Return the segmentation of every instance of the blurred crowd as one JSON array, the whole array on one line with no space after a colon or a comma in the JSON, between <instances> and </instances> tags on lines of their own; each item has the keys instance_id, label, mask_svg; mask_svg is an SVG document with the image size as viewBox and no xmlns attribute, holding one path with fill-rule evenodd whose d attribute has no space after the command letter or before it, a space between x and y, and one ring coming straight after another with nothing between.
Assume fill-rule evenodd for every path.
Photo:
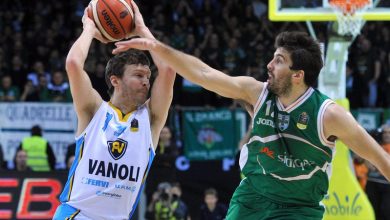
<instances>
[{"instance_id":1,"label":"blurred crowd","mask_svg":"<svg viewBox=\"0 0 390 220\"><path fill-rule=\"evenodd\" d=\"M267 0L151 0L138 3L148 25L158 39L178 49L199 57L211 66L221 70L230 75L250 75L260 80L267 80L266 65L273 55L273 40L278 33L285 30L294 30L307 31L305 23L285 22L269 22ZM28 1L16 0L14 1L1 1L0 5L2 9L0 13L0 46L0 101L32 101L55 102L70 102L71 98L64 68L64 63L68 50L81 29L81 17L88 0L70 1ZM387 22L367 22L360 35L351 46L347 72L347 92L352 108L367 107L390 107L390 83L390 28ZM177 106L202 106L225 107L234 104L230 100L219 97L184 79L177 77L173 104ZM106 45L95 42L91 50L94 56L89 56L86 67L93 85L106 101L108 97L104 77L105 65L111 54L112 44ZM327 42L329 23L318 22L313 24L320 42ZM187 98L191 94L191 100Z\"/></svg>"}]
</instances>

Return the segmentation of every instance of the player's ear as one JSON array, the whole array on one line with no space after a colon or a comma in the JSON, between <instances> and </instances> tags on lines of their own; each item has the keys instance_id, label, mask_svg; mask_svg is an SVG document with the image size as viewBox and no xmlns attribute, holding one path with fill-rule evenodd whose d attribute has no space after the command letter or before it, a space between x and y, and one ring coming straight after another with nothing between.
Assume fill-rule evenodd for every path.
<instances>
[{"instance_id":1,"label":"player's ear","mask_svg":"<svg viewBox=\"0 0 390 220\"><path fill-rule=\"evenodd\" d=\"M304 75L304 71L302 70L297 70L299 71L294 71L294 73L292 75L293 77L298 79L302 78L303 80Z\"/></svg>"},{"instance_id":2,"label":"player's ear","mask_svg":"<svg viewBox=\"0 0 390 220\"><path fill-rule=\"evenodd\" d=\"M112 85L113 87L114 85L114 87L118 85L118 79L115 75L111 75L110 77L110 81Z\"/></svg>"},{"instance_id":3,"label":"player's ear","mask_svg":"<svg viewBox=\"0 0 390 220\"><path fill-rule=\"evenodd\" d=\"M292 75L292 78L293 82L297 83L301 83L304 82L304 71L302 70L296 70L298 71L294 71Z\"/></svg>"}]
</instances>

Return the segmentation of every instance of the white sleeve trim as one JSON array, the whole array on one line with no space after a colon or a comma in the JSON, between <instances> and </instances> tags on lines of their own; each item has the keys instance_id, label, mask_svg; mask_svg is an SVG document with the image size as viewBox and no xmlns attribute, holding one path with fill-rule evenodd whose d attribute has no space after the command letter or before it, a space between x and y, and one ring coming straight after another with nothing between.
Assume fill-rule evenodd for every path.
<instances>
[{"instance_id":1,"label":"white sleeve trim","mask_svg":"<svg viewBox=\"0 0 390 220\"><path fill-rule=\"evenodd\" d=\"M332 149L335 145L335 142L328 141L324 133L324 123L323 125L324 114L328 106L332 105L330 104L335 104L332 100L328 99L327 98L322 104L319 110L317 118L317 125L318 135L320 140L323 145L327 146Z\"/></svg>"}]
</instances>

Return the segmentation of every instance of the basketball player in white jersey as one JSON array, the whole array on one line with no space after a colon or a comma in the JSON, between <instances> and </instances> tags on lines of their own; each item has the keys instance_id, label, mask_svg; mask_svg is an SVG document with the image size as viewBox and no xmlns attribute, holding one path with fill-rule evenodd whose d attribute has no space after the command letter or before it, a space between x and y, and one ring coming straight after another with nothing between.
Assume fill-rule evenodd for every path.
<instances>
[{"instance_id":1,"label":"basketball player in white jersey","mask_svg":"<svg viewBox=\"0 0 390 220\"><path fill-rule=\"evenodd\" d=\"M171 69L159 61L157 57L151 54L159 72L151 91L151 98L147 100L150 85L149 81L151 73L147 56L141 51L132 49L119 54L109 60L106 69L106 80L111 98L109 102L105 102L93 88L87 74L83 68L93 37L106 43L97 29L93 21L84 13L82 20L83 24L83 31L70 50L66 62L66 68L71 86L71 90L75 108L78 118L78 126L76 138L76 151L75 160L69 172L68 180L60 197L61 205L57 208L54 219L116 219L130 219L134 212L140 196L149 169L154 156L154 152L160 132L164 125L168 114L168 110L172 100L175 74ZM137 6L132 2L135 13L135 30L134 35L155 39L145 24Z\"/></svg>"}]
</instances>

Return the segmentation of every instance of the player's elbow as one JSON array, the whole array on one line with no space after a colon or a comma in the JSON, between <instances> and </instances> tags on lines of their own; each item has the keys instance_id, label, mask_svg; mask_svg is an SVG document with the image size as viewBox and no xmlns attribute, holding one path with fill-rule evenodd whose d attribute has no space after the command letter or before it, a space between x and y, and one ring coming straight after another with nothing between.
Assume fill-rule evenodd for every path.
<instances>
[{"instance_id":1,"label":"player's elbow","mask_svg":"<svg viewBox=\"0 0 390 220\"><path fill-rule=\"evenodd\" d=\"M174 81L175 77L176 77L176 73L173 69L169 67L166 67L161 70L158 71L161 72L165 75L166 79L167 78L172 81Z\"/></svg>"},{"instance_id":2,"label":"player's elbow","mask_svg":"<svg viewBox=\"0 0 390 220\"><path fill-rule=\"evenodd\" d=\"M66 63L65 68L68 74L70 74L76 72L77 72L82 69L82 65L81 65L76 57L74 57L68 56L66 60Z\"/></svg>"}]
</instances>

